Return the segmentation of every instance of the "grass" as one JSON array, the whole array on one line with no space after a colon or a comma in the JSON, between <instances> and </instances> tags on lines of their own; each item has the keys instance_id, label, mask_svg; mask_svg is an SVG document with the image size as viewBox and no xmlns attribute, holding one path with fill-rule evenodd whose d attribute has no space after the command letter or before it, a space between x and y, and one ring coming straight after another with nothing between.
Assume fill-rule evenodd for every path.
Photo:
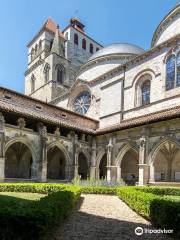
<instances>
[{"instance_id":1,"label":"grass","mask_svg":"<svg viewBox=\"0 0 180 240\"><path fill-rule=\"evenodd\" d=\"M47 195L44 194L34 193L18 192L0 192L0 199L1 197L1 196L5 196L18 198L26 200L31 200L35 201L39 200L43 197Z\"/></svg>"}]
</instances>

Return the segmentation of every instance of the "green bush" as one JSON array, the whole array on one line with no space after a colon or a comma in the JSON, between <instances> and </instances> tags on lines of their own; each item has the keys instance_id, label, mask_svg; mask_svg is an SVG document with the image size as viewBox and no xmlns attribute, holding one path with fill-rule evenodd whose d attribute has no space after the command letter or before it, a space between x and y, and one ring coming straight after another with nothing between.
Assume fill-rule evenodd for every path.
<instances>
[{"instance_id":1,"label":"green bush","mask_svg":"<svg viewBox=\"0 0 180 240\"><path fill-rule=\"evenodd\" d=\"M101 186L81 186L81 191L82 193L91 194L110 194L115 195L117 190L117 187L113 187Z\"/></svg>"},{"instance_id":2,"label":"green bush","mask_svg":"<svg viewBox=\"0 0 180 240\"><path fill-rule=\"evenodd\" d=\"M151 193L158 195L167 195L180 196L180 188L176 188L164 187L135 187L136 190L139 190L144 192Z\"/></svg>"},{"instance_id":3,"label":"green bush","mask_svg":"<svg viewBox=\"0 0 180 240\"><path fill-rule=\"evenodd\" d=\"M162 228L169 229L173 229L175 234L179 236L180 236L180 202L175 200L174 199L163 195L168 195L167 193L172 196L172 191L163 189L158 190L158 188L136 187L122 187L117 189L117 195L133 209L138 213L149 220L156 226ZM177 188L177 193L174 189L174 193L176 194L178 193L178 189ZM161 196L160 194L161 191Z\"/></svg>"},{"instance_id":4,"label":"green bush","mask_svg":"<svg viewBox=\"0 0 180 240\"><path fill-rule=\"evenodd\" d=\"M49 233L49 232L57 223L61 223L68 215L71 211L80 197L81 190L77 187L73 186L61 185L57 184L0 184L0 191L32 192L44 193L49 194L37 201L29 201L23 200L23 202L17 198L4 196L0 196L0 239L7 240L35 240L44 239L45 234Z\"/></svg>"}]
</instances>

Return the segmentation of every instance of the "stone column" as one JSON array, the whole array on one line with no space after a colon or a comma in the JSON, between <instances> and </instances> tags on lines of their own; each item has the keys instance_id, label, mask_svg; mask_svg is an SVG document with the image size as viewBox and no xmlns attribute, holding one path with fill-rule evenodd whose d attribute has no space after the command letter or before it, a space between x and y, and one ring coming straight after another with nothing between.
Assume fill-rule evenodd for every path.
<instances>
[{"instance_id":1,"label":"stone column","mask_svg":"<svg viewBox=\"0 0 180 240\"><path fill-rule=\"evenodd\" d=\"M74 153L74 176L75 178L78 177L78 162L79 150L79 146L78 137L79 136L75 135L74 140L74 148L75 146Z\"/></svg>"},{"instance_id":2,"label":"stone column","mask_svg":"<svg viewBox=\"0 0 180 240\"><path fill-rule=\"evenodd\" d=\"M96 177L96 140L94 137L92 141L92 146L91 159L90 174L90 178L95 179Z\"/></svg>"},{"instance_id":3,"label":"stone column","mask_svg":"<svg viewBox=\"0 0 180 240\"><path fill-rule=\"evenodd\" d=\"M40 144L40 154L38 170L37 176L38 174L38 180L41 182L46 182L47 180L47 130L45 126L41 125L40 127L39 125Z\"/></svg>"},{"instance_id":4,"label":"stone column","mask_svg":"<svg viewBox=\"0 0 180 240\"><path fill-rule=\"evenodd\" d=\"M153 163L151 163L150 168L150 175L149 182L154 183L155 181L154 171L154 167Z\"/></svg>"},{"instance_id":5,"label":"stone column","mask_svg":"<svg viewBox=\"0 0 180 240\"><path fill-rule=\"evenodd\" d=\"M140 138L139 155L139 185L143 185L147 184L148 178L148 167L146 163L147 151L147 140L144 135Z\"/></svg>"},{"instance_id":6,"label":"stone column","mask_svg":"<svg viewBox=\"0 0 180 240\"><path fill-rule=\"evenodd\" d=\"M112 148L113 150L112 138L110 138L109 143L107 147L107 181L111 181L111 171L112 157Z\"/></svg>"},{"instance_id":7,"label":"stone column","mask_svg":"<svg viewBox=\"0 0 180 240\"><path fill-rule=\"evenodd\" d=\"M121 168L118 164L117 169L117 181L120 180L121 180Z\"/></svg>"},{"instance_id":8,"label":"stone column","mask_svg":"<svg viewBox=\"0 0 180 240\"><path fill-rule=\"evenodd\" d=\"M5 127L4 125L5 121L3 116L1 112L0 114L0 180L1 182L4 181L5 175Z\"/></svg>"}]
</instances>

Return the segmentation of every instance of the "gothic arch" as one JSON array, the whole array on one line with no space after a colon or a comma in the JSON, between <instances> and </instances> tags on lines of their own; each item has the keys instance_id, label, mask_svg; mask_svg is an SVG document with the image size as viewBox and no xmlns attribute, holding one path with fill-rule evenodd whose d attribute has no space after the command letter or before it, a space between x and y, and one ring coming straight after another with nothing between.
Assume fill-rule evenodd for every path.
<instances>
[{"instance_id":1,"label":"gothic arch","mask_svg":"<svg viewBox=\"0 0 180 240\"><path fill-rule=\"evenodd\" d=\"M168 142L169 142L176 145L180 150L180 144L177 142L178 141L172 138L165 138L163 139L155 145L149 154L148 158L148 162L149 164L153 164L156 156L158 152L161 148L162 146Z\"/></svg>"},{"instance_id":2,"label":"gothic arch","mask_svg":"<svg viewBox=\"0 0 180 240\"><path fill-rule=\"evenodd\" d=\"M71 162L69 154L67 150L63 144L59 141L54 141L47 146L47 179L66 180L70 178L71 164L70 164Z\"/></svg>"},{"instance_id":3,"label":"gothic arch","mask_svg":"<svg viewBox=\"0 0 180 240\"><path fill-rule=\"evenodd\" d=\"M37 157L35 149L32 144L27 138L23 137L17 137L8 141L5 146L5 177L8 178L24 178L29 179L34 177L35 171L34 173L33 163L36 162L36 157Z\"/></svg>"},{"instance_id":4,"label":"gothic arch","mask_svg":"<svg viewBox=\"0 0 180 240\"><path fill-rule=\"evenodd\" d=\"M132 150L138 154L138 151L136 147L131 145L132 144L127 143L125 144L124 145L119 152L116 158L115 163L115 164L117 167L121 165L122 160L125 154L130 150Z\"/></svg>"},{"instance_id":5,"label":"gothic arch","mask_svg":"<svg viewBox=\"0 0 180 240\"><path fill-rule=\"evenodd\" d=\"M100 177L101 172L100 167L101 169L100 165L101 167L101 160L102 162L105 155L107 159L107 151L104 150L106 149L101 149L98 153L96 157L96 178L99 179Z\"/></svg>"},{"instance_id":6,"label":"gothic arch","mask_svg":"<svg viewBox=\"0 0 180 240\"><path fill-rule=\"evenodd\" d=\"M37 152L35 148L31 142L25 137L16 137L8 141L5 145L5 154L6 152L11 145L15 143L21 143L25 144L30 151L32 155L33 160L35 160L37 157L37 153L35 152Z\"/></svg>"},{"instance_id":7,"label":"gothic arch","mask_svg":"<svg viewBox=\"0 0 180 240\"><path fill-rule=\"evenodd\" d=\"M167 182L175 181L177 180L176 175L176 170L180 171L180 156L179 158L180 150L180 145L175 139L171 138L164 138L166 139L162 139L159 143L157 143L150 153L148 159L148 161L150 169L150 182L161 181L169 181ZM179 170L177 166L174 170L174 165L175 165L179 166Z\"/></svg>"},{"instance_id":8,"label":"gothic arch","mask_svg":"<svg viewBox=\"0 0 180 240\"><path fill-rule=\"evenodd\" d=\"M107 152L106 153L105 149L101 149L98 153L96 157L96 167L98 170L101 160L103 157Z\"/></svg>"},{"instance_id":9,"label":"gothic arch","mask_svg":"<svg viewBox=\"0 0 180 240\"><path fill-rule=\"evenodd\" d=\"M60 149L64 155L66 159L66 160L69 164L71 161L69 154L67 150L63 144L61 143L59 142L61 141L55 141L51 143L47 146L47 150L48 152L51 148L56 147Z\"/></svg>"}]
</instances>

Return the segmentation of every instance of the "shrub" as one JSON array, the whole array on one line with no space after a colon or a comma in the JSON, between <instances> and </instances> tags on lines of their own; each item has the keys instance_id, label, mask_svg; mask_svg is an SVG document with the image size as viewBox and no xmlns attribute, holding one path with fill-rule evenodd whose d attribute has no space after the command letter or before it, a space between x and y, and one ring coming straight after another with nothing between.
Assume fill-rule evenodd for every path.
<instances>
[{"instance_id":1,"label":"shrub","mask_svg":"<svg viewBox=\"0 0 180 240\"><path fill-rule=\"evenodd\" d=\"M81 186L81 191L82 193L91 194L110 194L115 195L117 190L117 187L113 187L101 186Z\"/></svg>"},{"instance_id":2,"label":"shrub","mask_svg":"<svg viewBox=\"0 0 180 240\"><path fill-rule=\"evenodd\" d=\"M9 240L35 240L44 239L44 235L50 231L56 223L61 223L63 219L67 217L80 197L81 190L77 187L64 185L52 184L0 184L0 191L6 191L33 192L44 193L49 194L45 197L44 197L37 201L27 201L24 205L25 199L23 203L17 198L10 198L6 201L4 196L0 198L0 239Z\"/></svg>"},{"instance_id":3,"label":"shrub","mask_svg":"<svg viewBox=\"0 0 180 240\"><path fill-rule=\"evenodd\" d=\"M117 195L133 209L138 213L146 218L152 222L155 226L167 229L173 229L175 234L179 236L180 236L180 202L177 201L167 196L163 196L163 194L167 195L167 193L168 193L172 195L172 191L169 190L171 189L166 190L162 189L158 190L157 188L137 187L122 187L117 189ZM178 189L177 188L177 193L174 189L174 193L176 194L178 193ZM158 194L154 194L157 193L158 191ZM162 195L159 194L162 193Z\"/></svg>"}]
</instances>

